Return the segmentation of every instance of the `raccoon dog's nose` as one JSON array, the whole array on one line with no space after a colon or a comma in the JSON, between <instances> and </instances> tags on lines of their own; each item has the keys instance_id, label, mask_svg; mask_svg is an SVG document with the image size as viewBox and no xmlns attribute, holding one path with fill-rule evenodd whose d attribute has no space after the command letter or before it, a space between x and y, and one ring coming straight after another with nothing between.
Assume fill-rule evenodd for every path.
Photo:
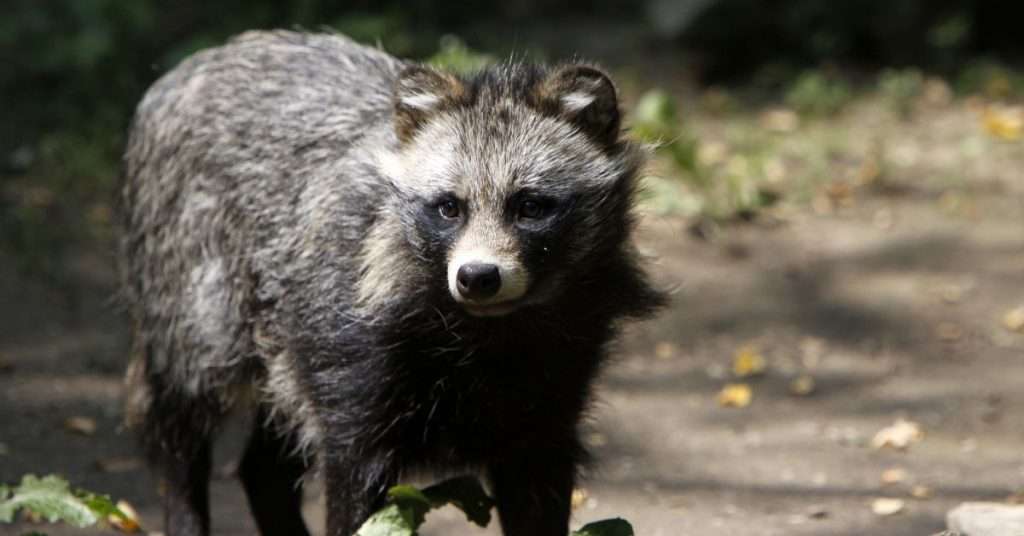
<instances>
[{"instance_id":1,"label":"raccoon dog's nose","mask_svg":"<svg viewBox=\"0 0 1024 536\"><path fill-rule=\"evenodd\" d=\"M458 270L456 279L459 293L466 298L476 300L489 298L497 294L501 286L501 279L498 266L484 263L468 263L461 266Z\"/></svg>"}]
</instances>

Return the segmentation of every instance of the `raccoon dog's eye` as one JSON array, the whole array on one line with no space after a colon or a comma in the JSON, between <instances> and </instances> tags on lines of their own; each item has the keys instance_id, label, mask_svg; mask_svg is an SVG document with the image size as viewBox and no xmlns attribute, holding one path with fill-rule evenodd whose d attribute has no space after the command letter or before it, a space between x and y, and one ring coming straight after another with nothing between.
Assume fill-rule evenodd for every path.
<instances>
[{"instance_id":1,"label":"raccoon dog's eye","mask_svg":"<svg viewBox=\"0 0 1024 536\"><path fill-rule=\"evenodd\" d=\"M460 211L458 203L455 200L450 199L442 201L438 206L438 209L441 216L447 219L454 219L460 217Z\"/></svg>"},{"instance_id":2,"label":"raccoon dog's eye","mask_svg":"<svg viewBox=\"0 0 1024 536\"><path fill-rule=\"evenodd\" d=\"M546 212L545 206L538 201L531 199L526 199L519 206L518 217L525 219L535 219L543 217Z\"/></svg>"}]
</instances>

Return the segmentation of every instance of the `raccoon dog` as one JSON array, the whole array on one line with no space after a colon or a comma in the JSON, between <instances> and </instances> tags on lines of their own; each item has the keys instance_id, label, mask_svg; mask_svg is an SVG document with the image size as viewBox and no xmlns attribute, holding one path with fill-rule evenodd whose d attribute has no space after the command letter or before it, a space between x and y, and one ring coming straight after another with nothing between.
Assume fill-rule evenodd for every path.
<instances>
[{"instance_id":1,"label":"raccoon dog","mask_svg":"<svg viewBox=\"0 0 1024 536\"><path fill-rule=\"evenodd\" d=\"M133 323L133 360L127 376L127 416L163 484L167 535L206 535L210 527L208 496L212 439L225 412L239 406L253 407L258 418L238 470L261 534L308 535L300 514L301 478L314 459L327 488L327 535L350 536L384 500L387 489L412 471L479 471L488 478L506 536L566 536L575 474L586 455L577 434L593 382L621 320L649 315L663 300L641 271L631 241L631 208L642 151L621 138L616 91L606 75L591 66L568 64L551 68L508 62L465 78L402 61L339 36L256 31L185 60L151 87L136 111L124 161L122 257L125 288Z\"/></svg>"}]
</instances>

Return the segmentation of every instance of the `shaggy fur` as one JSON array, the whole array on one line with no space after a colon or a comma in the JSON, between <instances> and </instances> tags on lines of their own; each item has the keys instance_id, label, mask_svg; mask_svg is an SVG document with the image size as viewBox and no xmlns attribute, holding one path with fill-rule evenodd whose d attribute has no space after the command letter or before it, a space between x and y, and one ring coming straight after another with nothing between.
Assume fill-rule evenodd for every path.
<instances>
[{"instance_id":1,"label":"shaggy fur","mask_svg":"<svg viewBox=\"0 0 1024 536\"><path fill-rule=\"evenodd\" d=\"M128 415L165 487L167 535L207 535L210 442L222 417L234 406L252 405L260 416L239 470L262 534L303 534L298 481L314 457L327 483L329 536L350 536L383 500L386 489L412 470L483 471L493 486L505 535L565 536L576 469L586 456L576 431L618 320L648 315L664 300L646 281L631 245L631 211L641 151L620 138L615 88L602 72L587 66L497 65L467 79L408 64L337 35L253 32L186 60L151 87L137 110L125 158L122 249L124 284L134 324L133 362L128 373ZM509 275L505 301L487 315L475 313L450 290L450 265L478 250L500 259ZM544 218L519 218L515 211L526 195L544 206ZM451 199L461 208L458 219L439 218L437 206Z\"/></svg>"}]
</instances>

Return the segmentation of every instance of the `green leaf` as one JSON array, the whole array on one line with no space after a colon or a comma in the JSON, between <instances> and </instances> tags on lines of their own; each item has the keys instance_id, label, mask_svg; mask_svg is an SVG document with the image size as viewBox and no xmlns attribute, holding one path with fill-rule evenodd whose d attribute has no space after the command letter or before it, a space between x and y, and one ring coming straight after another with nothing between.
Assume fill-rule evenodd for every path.
<instances>
[{"instance_id":1,"label":"green leaf","mask_svg":"<svg viewBox=\"0 0 1024 536\"><path fill-rule=\"evenodd\" d=\"M487 495L479 480L473 477L466 476L451 479L424 489L423 494L430 498L431 502L437 507L451 504L465 513L468 520L482 527L486 527L491 519L490 509L495 505L493 499Z\"/></svg>"},{"instance_id":2,"label":"green leaf","mask_svg":"<svg viewBox=\"0 0 1024 536\"><path fill-rule=\"evenodd\" d=\"M496 62L496 58L490 55L472 50L462 41L454 35L446 35L441 38L439 51L427 60L429 64L461 74L470 74L481 70L487 66Z\"/></svg>"},{"instance_id":3,"label":"green leaf","mask_svg":"<svg viewBox=\"0 0 1024 536\"><path fill-rule=\"evenodd\" d=\"M390 504L372 515L362 526L355 536L416 536L416 530L422 523L422 515L418 523L410 516L408 511L404 511L398 504Z\"/></svg>"},{"instance_id":4,"label":"green leaf","mask_svg":"<svg viewBox=\"0 0 1024 536\"><path fill-rule=\"evenodd\" d=\"M119 518L123 520L128 519L127 515L118 508L111 498L107 495L103 495L77 490L75 494L89 509L101 519L106 519L111 516Z\"/></svg>"},{"instance_id":5,"label":"green leaf","mask_svg":"<svg viewBox=\"0 0 1024 536\"><path fill-rule=\"evenodd\" d=\"M0 522L12 522L17 511L22 509L36 513L48 521L53 522L61 521L80 528L95 525L101 518L90 506L72 491L67 481L55 475L47 476L41 479L33 475L25 475L20 485L13 489L11 496L0 502Z\"/></svg>"},{"instance_id":6,"label":"green leaf","mask_svg":"<svg viewBox=\"0 0 1024 536\"><path fill-rule=\"evenodd\" d=\"M632 526L626 521L620 518L615 518L591 523L586 525L577 531L573 532L570 536L634 536L634 532Z\"/></svg>"},{"instance_id":7,"label":"green leaf","mask_svg":"<svg viewBox=\"0 0 1024 536\"><path fill-rule=\"evenodd\" d=\"M355 536L415 536L429 511L451 504L464 512L468 520L484 527L490 522L493 501L485 492L477 479L466 476L448 480L421 490L409 485L401 485L391 488L388 493L389 505L373 514L359 530Z\"/></svg>"}]
</instances>

